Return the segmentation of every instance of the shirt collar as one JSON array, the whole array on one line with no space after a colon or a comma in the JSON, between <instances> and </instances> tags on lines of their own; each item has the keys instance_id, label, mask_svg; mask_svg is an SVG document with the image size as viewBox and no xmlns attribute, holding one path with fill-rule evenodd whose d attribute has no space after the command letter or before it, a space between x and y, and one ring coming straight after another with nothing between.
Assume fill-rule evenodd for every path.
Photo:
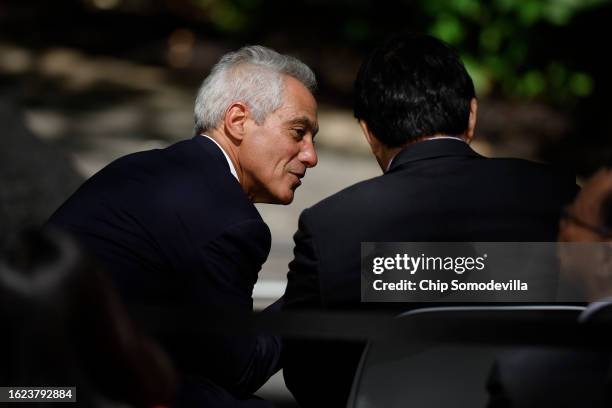
<instances>
[{"instance_id":1,"label":"shirt collar","mask_svg":"<svg viewBox=\"0 0 612 408\"><path fill-rule=\"evenodd\" d=\"M460 156L482 157L477 153L461 138L449 136L438 136L426 139L410 144L400 151L391 161L386 172L391 172L404 165L415 161L435 158L439 157Z\"/></svg>"},{"instance_id":2,"label":"shirt collar","mask_svg":"<svg viewBox=\"0 0 612 408\"><path fill-rule=\"evenodd\" d=\"M209 139L210 140L220 149L224 156L227 162L231 173L236 179L236 180L240 181L235 168L231 160L228 155L219 143L213 138L205 134L200 135L203 136Z\"/></svg>"}]
</instances>

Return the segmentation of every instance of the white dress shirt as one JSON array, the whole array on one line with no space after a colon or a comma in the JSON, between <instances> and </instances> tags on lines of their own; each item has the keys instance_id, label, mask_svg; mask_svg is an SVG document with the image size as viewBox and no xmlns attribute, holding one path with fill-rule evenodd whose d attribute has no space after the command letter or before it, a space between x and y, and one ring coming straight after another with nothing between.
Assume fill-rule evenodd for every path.
<instances>
[{"instance_id":1,"label":"white dress shirt","mask_svg":"<svg viewBox=\"0 0 612 408\"><path fill-rule=\"evenodd\" d=\"M235 168L231 160L228 155L222 147L216 140L209 136L204 134L200 135L203 136L209 139L220 149L224 156L228 164L231 173L239 182L239 178L238 176Z\"/></svg>"}]
</instances>

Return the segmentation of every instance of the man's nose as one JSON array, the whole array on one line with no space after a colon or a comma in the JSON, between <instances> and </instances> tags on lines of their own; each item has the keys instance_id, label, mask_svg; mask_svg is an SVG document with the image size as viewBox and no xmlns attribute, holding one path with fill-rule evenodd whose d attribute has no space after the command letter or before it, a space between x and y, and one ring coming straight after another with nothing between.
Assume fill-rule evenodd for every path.
<instances>
[{"instance_id":1,"label":"man's nose","mask_svg":"<svg viewBox=\"0 0 612 408\"><path fill-rule=\"evenodd\" d=\"M315 147L313 141L309 139L304 139L300 152L298 155L298 159L308 168L316 166L318 162L318 159Z\"/></svg>"}]
</instances>

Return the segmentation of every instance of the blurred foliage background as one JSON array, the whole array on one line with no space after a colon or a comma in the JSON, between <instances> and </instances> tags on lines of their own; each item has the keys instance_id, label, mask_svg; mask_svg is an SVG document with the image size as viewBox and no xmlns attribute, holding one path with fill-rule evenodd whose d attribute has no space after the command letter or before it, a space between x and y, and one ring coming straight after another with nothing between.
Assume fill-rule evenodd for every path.
<instances>
[{"instance_id":1,"label":"blurred foliage background","mask_svg":"<svg viewBox=\"0 0 612 408\"><path fill-rule=\"evenodd\" d=\"M322 74L322 92L334 102L346 105L350 103L350 86L355 69L364 53L390 34L402 30L427 32L444 39L459 50L476 82L480 97L517 100L539 101L574 114L585 101L602 97L609 85L607 62L604 53L612 7L607 0L418 0L407 1L341 0L332 2L323 0L287 1L261 0L68 0L53 2L38 0L5 0L0 6L1 36L32 47L69 46L95 53L108 54L148 63L169 64L176 68L202 68L211 58L200 64L194 50L199 42L222 41L222 47L232 48L247 43L262 43L300 54ZM594 129L598 134L610 129L600 122ZM166 42L171 47L169 55L159 44Z\"/></svg>"},{"instance_id":2,"label":"blurred foliage background","mask_svg":"<svg viewBox=\"0 0 612 408\"><path fill-rule=\"evenodd\" d=\"M556 105L565 106L593 94L597 72L594 62L600 60L596 47L604 40L611 6L608 0L491 0L484 2L476 0L418 0L408 1L340 0L336 1L310 0L295 2L272 0L65 0L57 2L6 0L0 4L3 37L18 39L32 46L71 45L93 52L108 53L146 60L143 47L164 36L173 41L192 42L206 38L220 39L238 45L255 42L274 43L277 47L310 48L341 47L363 53L393 32L404 30L427 32L449 42L461 52L482 96L491 95L516 98L537 98ZM188 29L182 34L173 31L178 26Z\"/></svg>"},{"instance_id":3,"label":"blurred foliage background","mask_svg":"<svg viewBox=\"0 0 612 408\"><path fill-rule=\"evenodd\" d=\"M503 97L532 98L544 98L551 103L567 104L592 93L594 84L588 68L575 63L572 54L564 51L568 44L555 43L554 38L583 14L606 5L606 0L496 0L484 2L476 0L428 0L396 2L387 4L376 1L308 2L303 9L297 5L284 2L266 2L262 0L193 0L193 4L202 14L202 18L221 32L236 34L243 33L248 38L265 36L261 30L287 32L291 27L307 33L309 23L325 36L320 40L343 42L353 47L364 48L371 46L392 31L404 29L427 32L450 43L460 51L474 78L481 95L496 93ZM290 23L273 29L274 21L266 20L265 15L285 15ZM301 20L307 24L295 24L295 20ZM564 35L566 41L572 39ZM274 9L264 7L273 5Z\"/></svg>"}]
</instances>

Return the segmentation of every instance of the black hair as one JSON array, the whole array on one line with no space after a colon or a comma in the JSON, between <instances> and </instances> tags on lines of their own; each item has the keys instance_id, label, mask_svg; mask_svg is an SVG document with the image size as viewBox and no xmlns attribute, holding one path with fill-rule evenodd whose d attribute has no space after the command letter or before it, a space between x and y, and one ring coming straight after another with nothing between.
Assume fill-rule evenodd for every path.
<instances>
[{"instance_id":1,"label":"black hair","mask_svg":"<svg viewBox=\"0 0 612 408\"><path fill-rule=\"evenodd\" d=\"M372 52L361 65L354 87L354 114L357 119L364 120L377 139L389 147L397 147L424 137L436 135L461 135L468 127L470 103L475 94L473 82L456 52L447 44L431 36L406 33L393 37Z\"/></svg>"}]
</instances>

